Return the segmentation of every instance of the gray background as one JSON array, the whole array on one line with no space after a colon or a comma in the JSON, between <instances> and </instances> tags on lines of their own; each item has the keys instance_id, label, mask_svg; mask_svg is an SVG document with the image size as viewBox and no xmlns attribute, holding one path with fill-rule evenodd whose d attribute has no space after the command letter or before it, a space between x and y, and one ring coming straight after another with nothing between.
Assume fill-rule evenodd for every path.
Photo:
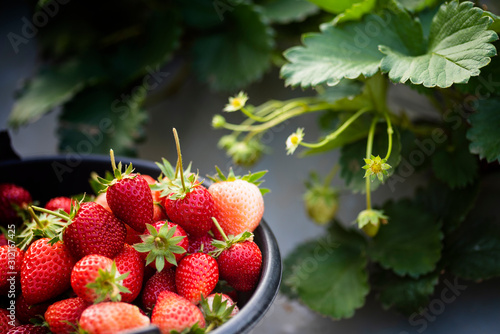
<instances>
[{"instance_id":1,"label":"gray background","mask_svg":"<svg viewBox=\"0 0 500 334\"><path fill-rule=\"evenodd\" d=\"M407 318L390 311L384 311L374 297L370 295L365 306L351 319L336 321L317 315L301 305L280 295L264 318L255 328L254 333L335 333L447 333L499 333L497 322L500 309L498 281L489 281L478 284L465 283L466 289L458 293L456 300L449 304L439 303L440 286L426 322L412 327ZM158 161L163 157L175 161L175 147L171 131L174 126L179 132L185 161L192 161L201 174L213 173L215 164L226 170L232 163L224 152L215 148L219 137L226 132L212 130L210 126L212 115L219 113L227 101L227 96L210 91L191 77L176 95L163 102L150 107L147 129L148 140L140 145L139 158ZM308 138L315 138L318 133L315 117L303 117L298 120L291 120L283 127L274 129L267 138L267 143L273 150L272 154L264 157L252 170L269 169L265 184L272 192L265 197L266 208L264 217L274 232L284 257L298 244L322 234L323 228L313 224L305 215L301 197L304 190L303 182L312 169L325 174L337 160L338 154L334 152L305 159L285 155L285 139L299 126L305 127ZM30 16L22 4L7 7L3 2L0 12L0 129L6 129L6 121L14 102L13 94L24 78L29 76L36 70L36 41L32 40L15 53L6 36L11 31L18 32L22 24L21 18ZM32 124L10 132L15 150L23 157L57 154L56 123L59 112L55 110ZM271 71L260 81L247 89L250 97L249 103L259 104L269 99L284 99L305 93L298 90L285 89L277 71ZM407 89L392 89L391 94L392 109L398 110L403 108L411 113L430 110L431 106ZM337 217L346 224L354 221L359 211L364 209L365 196L342 192L341 205ZM382 186L374 195L376 205L389 198L411 195L414 189L424 179L416 177L397 187L395 194ZM341 188L342 181L336 178L333 183Z\"/></svg>"}]
</instances>

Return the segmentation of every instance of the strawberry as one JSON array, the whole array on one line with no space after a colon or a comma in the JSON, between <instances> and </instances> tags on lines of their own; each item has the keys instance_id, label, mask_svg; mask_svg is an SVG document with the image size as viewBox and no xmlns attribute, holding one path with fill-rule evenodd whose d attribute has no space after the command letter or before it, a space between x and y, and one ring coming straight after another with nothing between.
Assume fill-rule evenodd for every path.
<instances>
[{"instance_id":1,"label":"strawberry","mask_svg":"<svg viewBox=\"0 0 500 334\"><path fill-rule=\"evenodd\" d=\"M122 250L125 243L126 233L126 228L124 224L110 212L106 210L100 205L94 202L77 202L70 214L62 212L55 212L40 207L32 206L35 210L56 216L65 221L66 224L55 240L58 238L63 240L73 257L78 260L87 255L93 254L97 254L112 258Z\"/></svg>"},{"instance_id":2,"label":"strawberry","mask_svg":"<svg viewBox=\"0 0 500 334\"><path fill-rule=\"evenodd\" d=\"M108 300L117 301L121 299L121 293L131 292L122 286L123 280L127 277L128 273L122 274L117 272L116 263L111 259L101 255L92 254L84 257L76 263L71 273L71 286L78 297L90 303Z\"/></svg>"},{"instance_id":3,"label":"strawberry","mask_svg":"<svg viewBox=\"0 0 500 334\"><path fill-rule=\"evenodd\" d=\"M144 274L144 261L139 252L135 250L132 246L126 244L122 251L114 258L118 272L123 273L129 272L129 275L124 279L122 284L125 288L129 289L130 293L121 293L121 301L126 302L131 302L136 299L140 292L142 287Z\"/></svg>"},{"instance_id":4,"label":"strawberry","mask_svg":"<svg viewBox=\"0 0 500 334\"><path fill-rule=\"evenodd\" d=\"M188 253L194 253L198 252L209 253L212 251L216 250L216 247L212 245L213 237L209 234L208 233L204 235L199 237L190 237L189 240L189 246L187 250Z\"/></svg>"},{"instance_id":5,"label":"strawberry","mask_svg":"<svg viewBox=\"0 0 500 334\"><path fill-rule=\"evenodd\" d=\"M144 308L148 311L152 310L157 300L159 294L163 291L167 290L172 292L176 292L175 281L175 268L169 268L156 273L147 281L142 291L141 301Z\"/></svg>"},{"instance_id":6,"label":"strawberry","mask_svg":"<svg viewBox=\"0 0 500 334\"><path fill-rule=\"evenodd\" d=\"M43 315L52 302L51 300L40 303L34 304L28 304L25 299L23 293L19 293L15 301L16 317L18 321L22 324L31 324L30 319L36 318Z\"/></svg>"},{"instance_id":7,"label":"strawberry","mask_svg":"<svg viewBox=\"0 0 500 334\"><path fill-rule=\"evenodd\" d=\"M20 286L21 268L24 255L23 251L13 245L6 245L4 246L0 246L0 295L7 296L11 293L11 294L15 294L16 288Z\"/></svg>"},{"instance_id":8,"label":"strawberry","mask_svg":"<svg viewBox=\"0 0 500 334\"><path fill-rule=\"evenodd\" d=\"M187 299L194 304L199 303L202 295L206 297L213 291L219 279L219 273L217 261L209 255L204 253L194 253L186 256L180 261L176 271L175 281L178 294Z\"/></svg>"},{"instance_id":9,"label":"strawberry","mask_svg":"<svg viewBox=\"0 0 500 334\"><path fill-rule=\"evenodd\" d=\"M161 191L152 189L152 194L154 207L153 222L154 222L167 219L167 216L164 208L162 204L163 200L162 196L161 195ZM155 187L157 183L155 179L149 175L142 175L147 182L150 186L151 187L155 188Z\"/></svg>"},{"instance_id":10,"label":"strawberry","mask_svg":"<svg viewBox=\"0 0 500 334\"><path fill-rule=\"evenodd\" d=\"M173 331L182 332L187 329L192 328L205 328L206 323L202 313L198 307L197 307L185 298L171 291L162 291L158 297L157 302L153 310L151 318L151 323L159 327L162 334L169 334Z\"/></svg>"},{"instance_id":11,"label":"strawberry","mask_svg":"<svg viewBox=\"0 0 500 334\"><path fill-rule=\"evenodd\" d=\"M162 168L162 172L168 173L166 181L162 182L157 189L161 189L164 197L163 205L169 219L173 222L179 225L190 235L195 237L204 235L212 228L213 224L211 218L214 214L214 202L212 196L204 186L197 179L196 175L190 174L189 169L186 171L183 170L179 140L175 128L174 133L177 149L178 158L176 171L172 173L172 169Z\"/></svg>"},{"instance_id":12,"label":"strawberry","mask_svg":"<svg viewBox=\"0 0 500 334\"><path fill-rule=\"evenodd\" d=\"M114 334L123 331L138 328L145 327L150 324L150 319L142 313L140 309L134 305L122 302L104 302L92 305L84 310L80 318L80 328L91 334Z\"/></svg>"},{"instance_id":13,"label":"strawberry","mask_svg":"<svg viewBox=\"0 0 500 334\"><path fill-rule=\"evenodd\" d=\"M53 334L68 334L74 332L77 324L83 311L91 304L79 297L71 298L58 301L49 306L44 315L45 320Z\"/></svg>"},{"instance_id":14,"label":"strawberry","mask_svg":"<svg viewBox=\"0 0 500 334\"><path fill-rule=\"evenodd\" d=\"M35 304L43 302L57 296L71 287L71 272L75 263L74 259L65 245L60 241L50 244L48 238L43 238L35 241L31 244L25 253L23 260L21 271L21 288L25 299L28 304Z\"/></svg>"},{"instance_id":15,"label":"strawberry","mask_svg":"<svg viewBox=\"0 0 500 334\"><path fill-rule=\"evenodd\" d=\"M147 233L141 236L142 242L134 245L134 248L140 252L147 254L146 259L146 264L155 268L159 271L177 265L177 263L185 254L189 243L186 232L179 226L170 222L164 221L159 221L152 225L147 224Z\"/></svg>"},{"instance_id":16,"label":"strawberry","mask_svg":"<svg viewBox=\"0 0 500 334\"><path fill-rule=\"evenodd\" d=\"M63 196L59 196L61 197L56 197L49 200L45 205L45 209L53 211L62 210L67 213L69 214L71 211L71 206L73 206L77 203L73 200L71 198Z\"/></svg>"},{"instance_id":17,"label":"strawberry","mask_svg":"<svg viewBox=\"0 0 500 334\"><path fill-rule=\"evenodd\" d=\"M223 237L224 241L214 240L213 245L219 249L211 253L217 258L221 279L225 280L228 284L238 291L250 291L254 289L259 279L262 266L262 254L257 244L253 240L253 234L250 232L244 232L236 236L228 238L214 217L214 224L219 230Z\"/></svg>"},{"instance_id":18,"label":"strawberry","mask_svg":"<svg viewBox=\"0 0 500 334\"><path fill-rule=\"evenodd\" d=\"M108 211L111 212L112 212L107 202L106 197L106 193L99 193L93 201L99 204Z\"/></svg>"},{"instance_id":19,"label":"strawberry","mask_svg":"<svg viewBox=\"0 0 500 334\"><path fill-rule=\"evenodd\" d=\"M31 205L32 199L31 194L24 188L20 186L14 184L8 183L0 184L0 226L6 227L10 224L20 224L22 221L22 219L17 210L22 210L27 208L30 203Z\"/></svg>"},{"instance_id":20,"label":"strawberry","mask_svg":"<svg viewBox=\"0 0 500 334\"><path fill-rule=\"evenodd\" d=\"M238 308L231 298L227 295L219 293L215 293L208 296L206 299L203 297L200 303L199 307L203 314L206 322L209 328L215 328L220 326L226 322L234 316L239 312Z\"/></svg>"},{"instance_id":21,"label":"strawberry","mask_svg":"<svg viewBox=\"0 0 500 334\"><path fill-rule=\"evenodd\" d=\"M84 202L79 205L79 208L68 227L64 230L63 239L75 259L80 259L89 254L98 254L112 258L122 250L126 236L126 229L123 223L112 214L99 205L93 202Z\"/></svg>"},{"instance_id":22,"label":"strawberry","mask_svg":"<svg viewBox=\"0 0 500 334\"><path fill-rule=\"evenodd\" d=\"M6 333L7 334L47 334L49 333L49 329L45 327L37 325L31 324L26 324L24 325L20 325L9 329Z\"/></svg>"},{"instance_id":23,"label":"strawberry","mask_svg":"<svg viewBox=\"0 0 500 334\"><path fill-rule=\"evenodd\" d=\"M15 310L13 313L6 309L2 308L0 308L0 333L2 334L6 333L12 328L19 325L15 317Z\"/></svg>"},{"instance_id":24,"label":"strawberry","mask_svg":"<svg viewBox=\"0 0 500 334\"><path fill-rule=\"evenodd\" d=\"M138 232L129 226L125 224L127 232L125 242L126 244L133 245L142 241L140 235L141 237L142 232Z\"/></svg>"},{"instance_id":25,"label":"strawberry","mask_svg":"<svg viewBox=\"0 0 500 334\"><path fill-rule=\"evenodd\" d=\"M121 161L116 167L113 150L110 150L111 162L115 178L111 181L98 177L99 181L106 186L106 199L110 208L115 215L126 224L139 232L143 232L146 228L146 224L152 224L154 211L152 193L148 183L141 175L132 173L134 167L130 163L123 174Z\"/></svg>"},{"instance_id":26,"label":"strawberry","mask_svg":"<svg viewBox=\"0 0 500 334\"><path fill-rule=\"evenodd\" d=\"M218 175L210 178L215 182L207 188L214 200L216 217L220 225L227 235L237 235L245 231L253 232L260 223L264 212L264 203L263 196L268 190L258 188L262 181L258 181L261 177L265 175L266 171L263 171L241 177L236 177L231 169L226 178L217 166L216 168ZM213 232L217 237L217 231L214 227Z\"/></svg>"}]
</instances>

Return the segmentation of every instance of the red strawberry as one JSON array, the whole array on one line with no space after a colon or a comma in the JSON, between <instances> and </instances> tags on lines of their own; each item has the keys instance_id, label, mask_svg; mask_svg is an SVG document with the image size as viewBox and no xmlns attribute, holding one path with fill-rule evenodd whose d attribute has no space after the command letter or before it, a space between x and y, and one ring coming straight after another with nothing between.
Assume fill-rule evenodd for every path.
<instances>
[{"instance_id":1,"label":"red strawberry","mask_svg":"<svg viewBox=\"0 0 500 334\"><path fill-rule=\"evenodd\" d=\"M179 226L170 222L163 221L159 221L151 225L147 224L147 233L141 236L142 242L134 245L135 249L142 253L147 254L146 259L146 264L155 268L159 271L177 264L177 263L185 254L189 243L186 232Z\"/></svg>"},{"instance_id":2,"label":"red strawberry","mask_svg":"<svg viewBox=\"0 0 500 334\"><path fill-rule=\"evenodd\" d=\"M0 333L2 334L6 333L12 328L19 325L15 317L15 310L13 313L6 309L0 308Z\"/></svg>"},{"instance_id":3,"label":"red strawberry","mask_svg":"<svg viewBox=\"0 0 500 334\"><path fill-rule=\"evenodd\" d=\"M19 215L17 211L19 209L26 209L30 203L31 205L32 199L31 194L24 188L20 186L13 184L9 183L0 184L0 226L6 227L10 224L18 224L22 222L22 219Z\"/></svg>"},{"instance_id":4,"label":"red strawberry","mask_svg":"<svg viewBox=\"0 0 500 334\"><path fill-rule=\"evenodd\" d=\"M151 318L151 323L156 325L159 327L162 334L168 334L172 331L182 332L187 329L197 326L200 328L205 328L206 323L202 313L198 308L188 300L181 296L171 291L163 291L158 297L157 302L153 310Z\"/></svg>"},{"instance_id":5,"label":"red strawberry","mask_svg":"<svg viewBox=\"0 0 500 334\"><path fill-rule=\"evenodd\" d=\"M50 301L51 300L36 304L28 304L25 299L22 292L17 297L15 301L16 317L18 321L22 324L31 324L30 319L36 318L43 315L52 302Z\"/></svg>"},{"instance_id":6,"label":"red strawberry","mask_svg":"<svg viewBox=\"0 0 500 334\"><path fill-rule=\"evenodd\" d=\"M152 192L147 181L140 174L132 174L133 167L130 163L123 174L121 162L116 167L114 158L113 149L110 152L112 168L115 179L110 181L102 178L97 178L101 183L107 186L106 195L107 203L114 214L125 223L139 232L143 232L146 228L146 224L151 224L153 220L153 213L154 213Z\"/></svg>"},{"instance_id":7,"label":"red strawberry","mask_svg":"<svg viewBox=\"0 0 500 334\"><path fill-rule=\"evenodd\" d=\"M49 333L49 329L45 327L32 324L27 324L23 325L20 325L12 328L7 331L6 334L47 334Z\"/></svg>"},{"instance_id":8,"label":"red strawberry","mask_svg":"<svg viewBox=\"0 0 500 334\"><path fill-rule=\"evenodd\" d=\"M135 230L128 225L125 225L126 227L127 232L125 242L126 244L133 245L142 241L140 237L142 233Z\"/></svg>"},{"instance_id":9,"label":"red strawberry","mask_svg":"<svg viewBox=\"0 0 500 334\"><path fill-rule=\"evenodd\" d=\"M78 297L79 297L90 303L108 300L116 301L121 299L121 292L131 292L122 286L126 274L117 272L116 265L114 261L104 256L95 254L91 254L84 257L77 262L74 267L71 274L71 286Z\"/></svg>"},{"instance_id":10,"label":"red strawberry","mask_svg":"<svg viewBox=\"0 0 500 334\"><path fill-rule=\"evenodd\" d=\"M76 259L80 259L87 255L93 254L97 254L112 258L122 250L125 242L126 234L126 230L125 225L112 214L95 202L84 202L77 206L77 210L63 234L63 239L66 245Z\"/></svg>"},{"instance_id":11,"label":"red strawberry","mask_svg":"<svg viewBox=\"0 0 500 334\"><path fill-rule=\"evenodd\" d=\"M163 291L167 290L172 292L176 292L175 281L175 271L174 267L169 269L165 269L160 272L155 273L146 283L143 289L141 298L143 307L148 311L152 310L157 300L159 294Z\"/></svg>"},{"instance_id":12,"label":"red strawberry","mask_svg":"<svg viewBox=\"0 0 500 334\"><path fill-rule=\"evenodd\" d=\"M197 180L197 176L189 172L189 167L187 171L183 170L179 141L176 130L173 128L177 149L178 159L176 171L174 171L170 164L164 159L164 165L157 163L166 177L159 186L154 188L162 190L162 194L165 198L163 204L167 215L170 220L179 225L190 235L197 237L205 234L212 228L213 224L211 218L214 214L214 202L212 197L206 188Z\"/></svg>"},{"instance_id":13,"label":"red strawberry","mask_svg":"<svg viewBox=\"0 0 500 334\"><path fill-rule=\"evenodd\" d=\"M51 245L48 238L43 238L33 242L25 253L21 271L21 287L25 299L28 304L35 304L43 302L52 298L66 291L71 285L71 272L75 262L69 251L63 243L59 241Z\"/></svg>"},{"instance_id":14,"label":"red strawberry","mask_svg":"<svg viewBox=\"0 0 500 334\"><path fill-rule=\"evenodd\" d=\"M84 310L80 318L80 327L84 330L91 334L114 334L119 332L136 328L147 327L150 323L149 318L143 314L137 306L122 302L103 302L91 306Z\"/></svg>"},{"instance_id":15,"label":"red strawberry","mask_svg":"<svg viewBox=\"0 0 500 334\"><path fill-rule=\"evenodd\" d=\"M24 252L18 248L13 245L11 246L5 245L7 246L0 246L0 295L6 296L10 293L15 294L16 288L20 286L20 282L22 261L24 256Z\"/></svg>"},{"instance_id":16,"label":"red strawberry","mask_svg":"<svg viewBox=\"0 0 500 334\"><path fill-rule=\"evenodd\" d=\"M69 214L71 211L71 206L76 204L75 200L73 200L68 197L62 196L60 197L56 197L49 200L45 205L46 210L56 211L60 209L64 211Z\"/></svg>"},{"instance_id":17,"label":"red strawberry","mask_svg":"<svg viewBox=\"0 0 500 334\"><path fill-rule=\"evenodd\" d=\"M214 241L213 245L219 249L212 253L217 259L221 279L225 280L228 284L238 291L250 291L254 289L259 279L262 265L262 254L257 244L253 240L253 234L250 232L244 232L234 237L228 238L216 220L214 218L214 225L218 228L225 241Z\"/></svg>"},{"instance_id":18,"label":"red strawberry","mask_svg":"<svg viewBox=\"0 0 500 334\"><path fill-rule=\"evenodd\" d=\"M75 327L79 320L82 313L90 304L79 297L75 297L58 301L49 306L44 315L45 320L53 334L68 334L74 332L76 327Z\"/></svg>"},{"instance_id":19,"label":"red strawberry","mask_svg":"<svg viewBox=\"0 0 500 334\"><path fill-rule=\"evenodd\" d=\"M122 285L130 291L130 293L121 293L121 301L126 302L131 302L136 299L140 292L143 284L144 270L145 263L139 252L135 250L132 246L126 244L122 251L114 258L118 272L123 273L129 272L129 275L123 281Z\"/></svg>"},{"instance_id":20,"label":"red strawberry","mask_svg":"<svg viewBox=\"0 0 500 334\"><path fill-rule=\"evenodd\" d=\"M258 189L261 181L257 181L267 172L264 171L246 175L242 177L236 177L231 169L227 178L223 175L219 168L216 168L218 173L216 177L211 178L214 182L208 189L213 197L216 209L216 217L220 225L227 235L237 235L245 231L253 232L260 223L264 212L264 206L263 193L267 193L268 189ZM215 227L213 230L217 237L217 234Z\"/></svg>"},{"instance_id":21,"label":"red strawberry","mask_svg":"<svg viewBox=\"0 0 500 334\"><path fill-rule=\"evenodd\" d=\"M217 261L209 255L204 253L195 253L186 256L182 259L177 267L175 281L178 294L187 299L194 304L196 304L201 300L201 296L208 296L214 289L219 279L219 273Z\"/></svg>"},{"instance_id":22,"label":"red strawberry","mask_svg":"<svg viewBox=\"0 0 500 334\"><path fill-rule=\"evenodd\" d=\"M239 311L239 309L236 304L230 296L226 294L220 293L216 293L209 295L206 299L208 307L209 307L210 311L214 312L214 300L218 298L220 298L220 303L222 303L226 302L227 308L228 308L234 305L234 307L230 313L231 317L236 315Z\"/></svg>"},{"instance_id":23,"label":"red strawberry","mask_svg":"<svg viewBox=\"0 0 500 334\"><path fill-rule=\"evenodd\" d=\"M208 233L204 235L199 237L190 237L189 240L189 246L187 250L188 253L194 253L198 252L209 253L212 251L216 250L216 247L212 245L213 237L209 234Z\"/></svg>"}]
</instances>

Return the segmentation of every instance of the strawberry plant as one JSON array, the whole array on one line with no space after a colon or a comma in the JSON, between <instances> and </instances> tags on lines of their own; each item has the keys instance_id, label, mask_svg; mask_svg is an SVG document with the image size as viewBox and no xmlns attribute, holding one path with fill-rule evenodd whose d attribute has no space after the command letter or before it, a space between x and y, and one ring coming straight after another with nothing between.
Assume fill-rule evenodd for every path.
<instances>
[{"instance_id":1,"label":"strawberry plant","mask_svg":"<svg viewBox=\"0 0 500 334\"><path fill-rule=\"evenodd\" d=\"M284 264L283 292L322 314L335 318L350 318L363 306L370 291L377 296L384 307L411 314L426 306L439 283L448 279L481 280L500 276L500 223L493 213L496 208L484 210L485 200L491 198L486 185L498 176L500 156L500 93L499 84L500 62L497 55L500 18L479 1L420 1L386 0L336 1L314 0L325 14L318 30L302 35L301 44L285 50L280 74L287 86L303 88L304 96L288 100L271 100L259 105L248 104L251 99L244 91L231 98L223 110L228 113L242 112L244 121L230 121L234 116L215 115L212 121L213 128L229 130L218 142L236 163L251 165L266 152L265 135L274 128L283 128L290 119L316 113L321 133L319 138L311 138L307 128L298 127L285 142L287 154L298 154L305 158L338 150L339 158L331 163L332 173L323 179L316 173L309 182L305 198L309 216L320 224L326 224L322 238L305 241L289 254ZM337 206L342 207L340 192L332 187L331 180L338 174L346 191L363 194L367 203L363 211L353 213L353 222L340 222L335 218ZM428 102L428 110L395 110L392 98L410 93ZM421 184L402 199L398 193L417 178ZM384 190L391 198L385 202L380 195Z\"/></svg>"}]
</instances>

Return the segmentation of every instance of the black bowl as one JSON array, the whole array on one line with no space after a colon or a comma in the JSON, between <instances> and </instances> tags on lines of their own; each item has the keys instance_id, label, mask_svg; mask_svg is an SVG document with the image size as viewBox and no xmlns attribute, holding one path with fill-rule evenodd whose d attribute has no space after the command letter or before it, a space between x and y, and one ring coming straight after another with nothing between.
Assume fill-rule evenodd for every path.
<instances>
[{"instance_id":1,"label":"black bowl","mask_svg":"<svg viewBox=\"0 0 500 334\"><path fill-rule=\"evenodd\" d=\"M70 196L82 193L92 193L89 182L91 172L95 172L102 176L107 171L111 171L111 164L108 156L93 155L89 156L68 155L66 156L53 156L20 160L14 160L0 161L0 183L13 183L21 186L29 190L34 200L38 200L42 206L51 198L58 196ZM238 304L240 311L235 317L220 327L212 331L213 334L247 333L255 326L268 310L278 293L282 270L280 253L275 237L264 219L254 232L256 242L262 251L263 263L260 280L256 288L253 292L239 296ZM136 172L151 175L154 179L160 174L160 170L153 162L135 159L117 157L116 162L120 161L124 164L132 163ZM160 333L156 327L152 326L149 328L128 332L137 334Z\"/></svg>"}]
</instances>

